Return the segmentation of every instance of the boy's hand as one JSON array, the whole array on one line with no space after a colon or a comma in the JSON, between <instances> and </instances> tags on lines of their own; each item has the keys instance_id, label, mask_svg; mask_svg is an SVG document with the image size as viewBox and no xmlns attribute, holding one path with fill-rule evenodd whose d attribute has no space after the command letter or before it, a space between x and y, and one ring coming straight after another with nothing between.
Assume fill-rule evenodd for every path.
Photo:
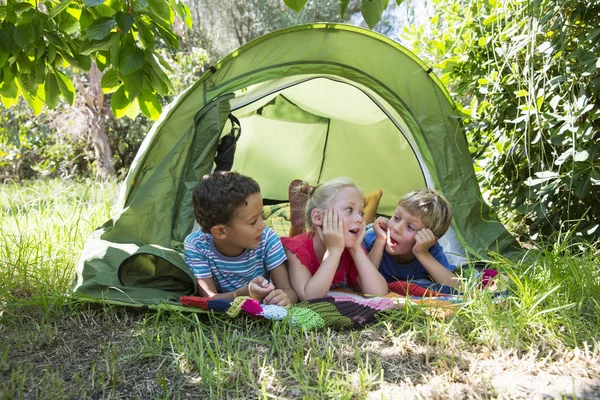
<instances>
[{"instance_id":1,"label":"boy's hand","mask_svg":"<svg viewBox=\"0 0 600 400\"><path fill-rule=\"evenodd\" d=\"M373 224L373 229L376 235L376 241L380 241L384 242L388 240L387 239L388 219L384 217L378 217Z\"/></svg>"},{"instance_id":2,"label":"boy's hand","mask_svg":"<svg viewBox=\"0 0 600 400\"><path fill-rule=\"evenodd\" d=\"M343 228L343 223L337 211L333 209L324 210L323 224L322 228L318 229L319 234L327 250L330 252L337 250L341 253L345 247L345 242Z\"/></svg>"},{"instance_id":3,"label":"boy's hand","mask_svg":"<svg viewBox=\"0 0 600 400\"><path fill-rule=\"evenodd\" d=\"M438 240L438 239L429 228L422 228L415 236L416 242L413 248L413 254L416 256L423 254L428 253L430 247L434 245Z\"/></svg>"},{"instance_id":4,"label":"boy's hand","mask_svg":"<svg viewBox=\"0 0 600 400\"><path fill-rule=\"evenodd\" d=\"M256 277L250 281L248 285L248 289L250 297L257 300L262 300L270 293L275 290L274 285L266 279L261 276L260 277Z\"/></svg>"},{"instance_id":5,"label":"boy's hand","mask_svg":"<svg viewBox=\"0 0 600 400\"><path fill-rule=\"evenodd\" d=\"M282 289L276 289L271 292L264 298L263 303L266 304L276 305L284 307L290 307L291 303L287 295Z\"/></svg>"}]
</instances>

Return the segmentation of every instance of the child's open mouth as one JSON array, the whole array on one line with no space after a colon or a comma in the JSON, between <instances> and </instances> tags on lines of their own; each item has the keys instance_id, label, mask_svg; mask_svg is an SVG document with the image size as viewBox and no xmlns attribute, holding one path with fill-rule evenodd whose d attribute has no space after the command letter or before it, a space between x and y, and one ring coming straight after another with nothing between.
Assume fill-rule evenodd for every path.
<instances>
[{"instance_id":1,"label":"child's open mouth","mask_svg":"<svg viewBox=\"0 0 600 400\"><path fill-rule=\"evenodd\" d=\"M393 247L399 244L398 243L397 241L396 241L390 236L389 239L389 245Z\"/></svg>"},{"instance_id":2,"label":"child's open mouth","mask_svg":"<svg viewBox=\"0 0 600 400\"><path fill-rule=\"evenodd\" d=\"M358 229L353 229L349 230L350 233L356 236L358 236L360 233L361 229L356 228Z\"/></svg>"}]
</instances>

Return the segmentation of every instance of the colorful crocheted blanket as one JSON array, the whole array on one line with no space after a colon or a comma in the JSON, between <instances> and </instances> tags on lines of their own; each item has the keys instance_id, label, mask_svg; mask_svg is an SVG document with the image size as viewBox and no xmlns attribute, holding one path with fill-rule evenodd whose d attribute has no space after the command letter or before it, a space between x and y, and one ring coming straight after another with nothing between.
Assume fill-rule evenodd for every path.
<instances>
[{"instance_id":1,"label":"colorful crocheted blanket","mask_svg":"<svg viewBox=\"0 0 600 400\"><path fill-rule=\"evenodd\" d=\"M273 320L282 320L287 319L294 326L305 329L336 328L357 328L374 322L379 314L385 311L403 308L407 302L431 307L440 315L451 313L460 301L459 296L449 296L423 288L415 284L400 281L388 284L392 293L384 297L364 297L358 293L347 290L337 290L328 292L327 297L300 302L289 308L279 306L262 304L249 297L238 297L232 301L228 301L204 298L195 296L183 296L179 299L183 305L224 313L231 317L235 317L245 314L255 317Z\"/></svg>"}]
</instances>

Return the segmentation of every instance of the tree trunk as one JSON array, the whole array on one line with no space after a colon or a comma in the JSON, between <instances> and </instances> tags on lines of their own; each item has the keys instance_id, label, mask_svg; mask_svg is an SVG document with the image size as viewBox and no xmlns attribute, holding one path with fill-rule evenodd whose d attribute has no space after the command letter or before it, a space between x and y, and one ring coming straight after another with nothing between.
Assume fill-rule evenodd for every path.
<instances>
[{"instance_id":1,"label":"tree trunk","mask_svg":"<svg viewBox=\"0 0 600 400\"><path fill-rule=\"evenodd\" d=\"M89 81L86 89L80 80L78 88L84 99L88 116L87 121L88 134L94 149L96 161L96 178L105 179L115 174L108 134L108 127L107 120L109 112L104 106L104 97L101 86L101 79L103 74L93 61L88 75Z\"/></svg>"}]
</instances>

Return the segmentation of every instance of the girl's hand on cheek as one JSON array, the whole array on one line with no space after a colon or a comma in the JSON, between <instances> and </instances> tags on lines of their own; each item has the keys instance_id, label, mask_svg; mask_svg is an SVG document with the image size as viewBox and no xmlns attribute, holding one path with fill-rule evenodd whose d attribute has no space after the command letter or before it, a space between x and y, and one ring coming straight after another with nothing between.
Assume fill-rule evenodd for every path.
<instances>
[{"instance_id":1,"label":"girl's hand on cheek","mask_svg":"<svg viewBox=\"0 0 600 400\"><path fill-rule=\"evenodd\" d=\"M361 249L362 247L362 243L366 233L366 226L364 222L364 220L361 227L361 231L360 231L357 239L353 247L353 249Z\"/></svg>"},{"instance_id":2,"label":"girl's hand on cheek","mask_svg":"<svg viewBox=\"0 0 600 400\"><path fill-rule=\"evenodd\" d=\"M328 251L332 251L337 250L341 252L345 249L345 241L343 231L343 222L338 213L337 210L329 209L324 212L322 235L323 242Z\"/></svg>"}]
</instances>

